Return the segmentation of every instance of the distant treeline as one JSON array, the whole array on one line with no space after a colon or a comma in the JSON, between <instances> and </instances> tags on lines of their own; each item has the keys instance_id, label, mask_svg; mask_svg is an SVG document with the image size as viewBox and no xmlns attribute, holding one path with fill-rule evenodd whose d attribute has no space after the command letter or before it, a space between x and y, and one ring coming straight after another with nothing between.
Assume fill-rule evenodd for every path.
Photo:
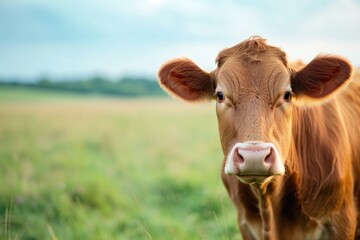
<instances>
[{"instance_id":1,"label":"distant treeline","mask_svg":"<svg viewBox=\"0 0 360 240\"><path fill-rule=\"evenodd\" d=\"M159 87L158 83L153 79L142 78L126 77L116 81L109 80L105 78L101 77L94 77L84 80L52 80L48 78L43 78L31 83L26 83L21 81L2 79L0 79L0 85L13 86L17 86L49 90L54 91L64 91L77 93L90 94L98 94L118 96L134 97L147 96L164 96L166 95L163 90Z\"/></svg>"}]
</instances>

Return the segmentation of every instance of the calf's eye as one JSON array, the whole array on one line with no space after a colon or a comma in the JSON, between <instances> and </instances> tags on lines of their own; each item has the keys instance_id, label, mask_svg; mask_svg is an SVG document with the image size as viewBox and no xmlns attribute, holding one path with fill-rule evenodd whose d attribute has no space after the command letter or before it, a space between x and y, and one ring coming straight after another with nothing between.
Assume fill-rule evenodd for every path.
<instances>
[{"instance_id":1,"label":"calf's eye","mask_svg":"<svg viewBox=\"0 0 360 240\"><path fill-rule=\"evenodd\" d=\"M222 92L217 92L217 97L220 103L221 102L225 99L225 98Z\"/></svg>"},{"instance_id":2,"label":"calf's eye","mask_svg":"<svg viewBox=\"0 0 360 240\"><path fill-rule=\"evenodd\" d=\"M291 102L292 94L290 91L286 91L284 94L283 98L285 102Z\"/></svg>"}]
</instances>

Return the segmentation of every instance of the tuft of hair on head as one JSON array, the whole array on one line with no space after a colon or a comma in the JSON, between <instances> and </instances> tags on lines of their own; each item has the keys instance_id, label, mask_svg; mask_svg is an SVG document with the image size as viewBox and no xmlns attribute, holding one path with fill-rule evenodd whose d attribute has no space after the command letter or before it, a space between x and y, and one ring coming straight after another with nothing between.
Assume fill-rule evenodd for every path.
<instances>
[{"instance_id":1,"label":"tuft of hair on head","mask_svg":"<svg viewBox=\"0 0 360 240\"><path fill-rule=\"evenodd\" d=\"M226 60L230 57L235 55L240 58L245 62L249 64L261 62L266 56L274 56L279 58L283 62L286 67L287 63L286 54L281 49L267 44L267 40L259 36L253 36L232 47L222 50L218 55L216 59L217 66L221 67Z\"/></svg>"}]
</instances>

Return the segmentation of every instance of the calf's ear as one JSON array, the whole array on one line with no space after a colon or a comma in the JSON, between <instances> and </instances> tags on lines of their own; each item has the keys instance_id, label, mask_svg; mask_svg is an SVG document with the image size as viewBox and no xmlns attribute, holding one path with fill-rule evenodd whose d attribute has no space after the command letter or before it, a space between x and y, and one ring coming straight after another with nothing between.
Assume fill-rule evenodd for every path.
<instances>
[{"instance_id":1,"label":"calf's ear","mask_svg":"<svg viewBox=\"0 0 360 240\"><path fill-rule=\"evenodd\" d=\"M319 56L314 59L302 69L297 72L294 72L291 82L292 90L295 94L296 98L306 103L320 103L330 98L335 93L343 88L351 78L352 72L352 68L349 62L341 58L332 56Z\"/></svg>"},{"instance_id":2,"label":"calf's ear","mask_svg":"<svg viewBox=\"0 0 360 240\"><path fill-rule=\"evenodd\" d=\"M169 93L173 95L181 98L188 101L193 101L211 99L213 95L215 88L215 82L212 76L208 73L199 68L197 65L190 60L185 58L175 59L164 64L159 71L158 76L159 85Z\"/></svg>"}]
</instances>

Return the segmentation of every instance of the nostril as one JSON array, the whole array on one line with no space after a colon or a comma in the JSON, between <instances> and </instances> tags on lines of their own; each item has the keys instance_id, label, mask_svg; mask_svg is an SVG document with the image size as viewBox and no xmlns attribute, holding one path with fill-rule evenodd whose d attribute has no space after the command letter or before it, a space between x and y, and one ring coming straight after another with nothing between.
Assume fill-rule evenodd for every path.
<instances>
[{"instance_id":1,"label":"nostril","mask_svg":"<svg viewBox=\"0 0 360 240\"><path fill-rule=\"evenodd\" d=\"M242 155L240 154L238 149L235 149L233 156L234 163L241 165L245 162L245 161Z\"/></svg>"},{"instance_id":2,"label":"nostril","mask_svg":"<svg viewBox=\"0 0 360 240\"><path fill-rule=\"evenodd\" d=\"M273 165L273 164L275 160L275 154L273 148L270 148L270 150L269 154L265 157L264 162L265 163L269 165Z\"/></svg>"}]
</instances>

